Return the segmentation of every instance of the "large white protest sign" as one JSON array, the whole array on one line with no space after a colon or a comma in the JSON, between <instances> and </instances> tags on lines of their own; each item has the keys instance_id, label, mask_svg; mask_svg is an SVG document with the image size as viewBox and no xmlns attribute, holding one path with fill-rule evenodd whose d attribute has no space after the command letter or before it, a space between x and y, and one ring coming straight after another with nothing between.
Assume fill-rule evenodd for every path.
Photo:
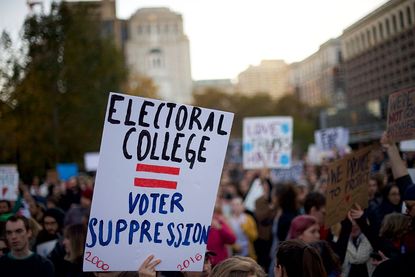
<instances>
[{"instance_id":1,"label":"large white protest sign","mask_svg":"<svg viewBox=\"0 0 415 277\"><path fill-rule=\"evenodd\" d=\"M277 168L289 168L291 164L291 156L293 127L293 121L292 117L255 117L251 118L245 118L243 122L243 168L248 169Z\"/></svg>"},{"instance_id":2,"label":"large white protest sign","mask_svg":"<svg viewBox=\"0 0 415 277\"><path fill-rule=\"evenodd\" d=\"M15 165L2 165L4 166L0 166L0 199L11 200L9 201L14 201L17 199L18 189L19 178L19 174Z\"/></svg>"},{"instance_id":3,"label":"large white protest sign","mask_svg":"<svg viewBox=\"0 0 415 277\"><path fill-rule=\"evenodd\" d=\"M85 248L83 271L135 271L148 256L153 255L162 261L156 270L171 271L202 271L208 233L233 119L233 114L231 113L119 94L110 93L105 120L98 167Z\"/></svg>"},{"instance_id":4,"label":"large white protest sign","mask_svg":"<svg viewBox=\"0 0 415 277\"><path fill-rule=\"evenodd\" d=\"M318 148L322 150L331 150L335 148L341 149L346 148L349 142L349 130L345 128L341 127L337 127L335 128L331 128L318 130L314 132L315 137L315 141Z\"/></svg>"}]
</instances>

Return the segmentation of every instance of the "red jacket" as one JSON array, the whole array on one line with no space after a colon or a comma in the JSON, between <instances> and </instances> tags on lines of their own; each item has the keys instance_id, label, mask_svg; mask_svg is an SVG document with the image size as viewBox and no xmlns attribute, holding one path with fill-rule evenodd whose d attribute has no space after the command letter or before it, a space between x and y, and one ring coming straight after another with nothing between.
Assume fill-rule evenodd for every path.
<instances>
[{"instance_id":1,"label":"red jacket","mask_svg":"<svg viewBox=\"0 0 415 277\"><path fill-rule=\"evenodd\" d=\"M208 236L207 249L211 251L215 252L216 256L212 256L211 259L212 267L229 257L228 250L226 246L227 245L235 244L236 238L231 228L227 224L222 215L214 214L214 218L219 221L221 225L220 229L214 228L216 227L211 226Z\"/></svg>"}]
</instances>

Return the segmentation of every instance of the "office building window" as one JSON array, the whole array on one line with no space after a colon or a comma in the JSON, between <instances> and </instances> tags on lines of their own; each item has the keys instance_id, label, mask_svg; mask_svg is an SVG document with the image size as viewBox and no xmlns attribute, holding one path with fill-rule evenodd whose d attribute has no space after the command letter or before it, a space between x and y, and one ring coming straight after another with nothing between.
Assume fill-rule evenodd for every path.
<instances>
[{"instance_id":1,"label":"office building window","mask_svg":"<svg viewBox=\"0 0 415 277\"><path fill-rule=\"evenodd\" d=\"M404 19L404 15L402 11L399 11L399 17L401 30L404 29L405 25Z\"/></svg>"},{"instance_id":2,"label":"office building window","mask_svg":"<svg viewBox=\"0 0 415 277\"><path fill-rule=\"evenodd\" d=\"M383 25L381 21L378 26L379 27L379 31L380 39L382 40L384 37Z\"/></svg>"},{"instance_id":3,"label":"office building window","mask_svg":"<svg viewBox=\"0 0 415 277\"><path fill-rule=\"evenodd\" d=\"M385 22L386 30L386 35L389 36L390 36L390 25L389 20L387 17Z\"/></svg>"},{"instance_id":4,"label":"office building window","mask_svg":"<svg viewBox=\"0 0 415 277\"><path fill-rule=\"evenodd\" d=\"M366 48L367 46L365 39L365 36L363 32L360 37L361 39L361 43L363 48Z\"/></svg>"},{"instance_id":5,"label":"office building window","mask_svg":"<svg viewBox=\"0 0 415 277\"><path fill-rule=\"evenodd\" d=\"M148 54L148 58L150 66L150 68L155 69L159 69L164 67L164 60L162 51L158 48L154 48L150 50Z\"/></svg>"},{"instance_id":6,"label":"office building window","mask_svg":"<svg viewBox=\"0 0 415 277\"><path fill-rule=\"evenodd\" d=\"M407 17L407 21L409 26L412 25L412 17L411 10L409 6L406 7Z\"/></svg>"},{"instance_id":7,"label":"office building window","mask_svg":"<svg viewBox=\"0 0 415 277\"><path fill-rule=\"evenodd\" d=\"M398 32L397 22L396 17L394 14L392 17L393 30L395 34Z\"/></svg>"},{"instance_id":8,"label":"office building window","mask_svg":"<svg viewBox=\"0 0 415 277\"><path fill-rule=\"evenodd\" d=\"M368 45L370 46L372 42L371 41L371 34L370 30L367 30L367 37Z\"/></svg>"}]
</instances>

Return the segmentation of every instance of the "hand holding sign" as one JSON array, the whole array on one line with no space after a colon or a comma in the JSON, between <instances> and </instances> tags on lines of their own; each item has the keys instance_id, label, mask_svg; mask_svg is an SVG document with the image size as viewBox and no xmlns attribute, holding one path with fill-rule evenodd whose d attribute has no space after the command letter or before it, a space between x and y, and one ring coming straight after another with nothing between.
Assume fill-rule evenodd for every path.
<instances>
[{"instance_id":1,"label":"hand holding sign","mask_svg":"<svg viewBox=\"0 0 415 277\"><path fill-rule=\"evenodd\" d=\"M351 218L355 220L361 218L363 216L364 212L360 205L356 203L354 206L354 209L353 206L349 212Z\"/></svg>"},{"instance_id":2,"label":"hand holding sign","mask_svg":"<svg viewBox=\"0 0 415 277\"><path fill-rule=\"evenodd\" d=\"M158 259L152 260L154 259L154 255L150 255L150 256L146 258L138 270L138 275L141 277L153 277L157 275L155 267L162 262L160 261L162 260Z\"/></svg>"}]
</instances>

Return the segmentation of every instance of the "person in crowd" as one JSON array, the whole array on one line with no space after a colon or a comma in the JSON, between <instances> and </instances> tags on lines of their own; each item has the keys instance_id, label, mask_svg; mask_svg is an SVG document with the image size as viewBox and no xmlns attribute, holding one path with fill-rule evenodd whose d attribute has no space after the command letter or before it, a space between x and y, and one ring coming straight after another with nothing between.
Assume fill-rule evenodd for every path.
<instances>
[{"instance_id":1,"label":"person in crowd","mask_svg":"<svg viewBox=\"0 0 415 277\"><path fill-rule=\"evenodd\" d=\"M371 226L367 224L363 211L359 205L356 205L350 212L351 218L355 219L362 231L369 240L375 251L380 251L389 258L395 258L407 251L405 250L411 246L407 244L406 236L410 229L411 220L409 216L398 213L387 214L384 218L379 232Z\"/></svg>"},{"instance_id":2,"label":"person in crowd","mask_svg":"<svg viewBox=\"0 0 415 277\"><path fill-rule=\"evenodd\" d=\"M378 211L379 207L382 203L383 198L382 191L384 190L385 186L385 175L380 173L376 173L372 175L371 175L369 179L368 186L368 201L369 199L368 207L365 212L367 214L366 216L370 215L370 217L377 217L376 212Z\"/></svg>"},{"instance_id":3,"label":"person in crowd","mask_svg":"<svg viewBox=\"0 0 415 277\"><path fill-rule=\"evenodd\" d=\"M5 236L5 223L8 218L14 214L11 211L11 205L10 201L6 200L0 200L0 236Z\"/></svg>"},{"instance_id":4,"label":"person in crowd","mask_svg":"<svg viewBox=\"0 0 415 277\"><path fill-rule=\"evenodd\" d=\"M49 195L46 199L46 208L49 209L54 208L58 208L58 205L59 201L57 197L53 195Z\"/></svg>"},{"instance_id":5,"label":"person in crowd","mask_svg":"<svg viewBox=\"0 0 415 277\"><path fill-rule=\"evenodd\" d=\"M243 201L241 197L236 197L232 199L231 206L231 215L229 219L229 223L236 237L236 241L232 248L235 254L242 256L249 257L256 259L256 256L254 246L254 241L258 238L257 226L255 220L251 215L244 212L245 208L244 209Z\"/></svg>"},{"instance_id":6,"label":"person in crowd","mask_svg":"<svg viewBox=\"0 0 415 277\"><path fill-rule=\"evenodd\" d=\"M370 256L373 251L371 244L366 236L362 233L360 228L358 225L349 213L350 220L352 223L352 229L347 247L345 258L343 264L343 275L346 277L368 277L372 275L374 269L370 259Z\"/></svg>"},{"instance_id":7,"label":"person in crowd","mask_svg":"<svg viewBox=\"0 0 415 277\"><path fill-rule=\"evenodd\" d=\"M6 238L0 237L0 257L2 257L2 256L7 254L9 251L9 249L7 245L7 241Z\"/></svg>"},{"instance_id":8,"label":"person in crowd","mask_svg":"<svg viewBox=\"0 0 415 277\"><path fill-rule=\"evenodd\" d=\"M369 201L374 201L379 204L380 204L382 198L381 193L384 187L384 182L385 178L383 174L379 173L377 173L370 176L368 186L368 197Z\"/></svg>"},{"instance_id":9,"label":"person in crowd","mask_svg":"<svg viewBox=\"0 0 415 277\"><path fill-rule=\"evenodd\" d=\"M215 252L216 256L212 257L212 266L214 266L220 262L224 260L229 257L228 247L236 242L236 237L232 230L229 226L225 218L222 213L221 200L219 196L215 202L214 213L212 219L211 226L209 232L207 246L208 249Z\"/></svg>"},{"instance_id":10,"label":"person in crowd","mask_svg":"<svg viewBox=\"0 0 415 277\"><path fill-rule=\"evenodd\" d=\"M45 208L41 203L34 201L34 198L32 202L31 200L29 204L29 209L31 217L32 218L38 223L41 224L42 220L43 220Z\"/></svg>"},{"instance_id":11,"label":"person in crowd","mask_svg":"<svg viewBox=\"0 0 415 277\"><path fill-rule=\"evenodd\" d=\"M277 200L281 209L281 214L278 220L277 233L278 241L283 241L286 239L292 220L298 215L297 196L295 188L293 184L284 184L277 187L276 194Z\"/></svg>"},{"instance_id":12,"label":"person in crowd","mask_svg":"<svg viewBox=\"0 0 415 277\"><path fill-rule=\"evenodd\" d=\"M276 257L276 265L274 268L274 273L276 277L326 277L327 275L321 258L318 252L314 247L310 246L301 240L288 240L281 243L278 249Z\"/></svg>"},{"instance_id":13,"label":"person in crowd","mask_svg":"<svg viewBox=\"0 0 415 277\"><path fill-rule=\"evenodd\" d=\"M63 243L65 251L65 255L63 260L59 260L55 265L56 271L56 276L93 276L92 273L82 272L83 258L84 247L86 236L86 231L85 227L81 224L74 224L66 227L64 231L64 236Z\"/></svg>"},{"instance_id":14,"label":"person in crowd","mask_svg":"<svg viewBox=\"0 0 415 277\"><path fill-rule=\"evenodd\" d=\"M0 215L6 214L11 212L11 205L10 201L3 199L1 200L0 201Z\"/></svg>"},{"instance_id":15,"label":"person in crowd","mask_svg":"<svg viewBox=\"0 0 415 277\"><path fill-rule=\"evenodd\" d=\"M276 253L279 243L285 240L287 236L292 220L298 215L297 198L296 190L293 184L279 184L274 191L272 198L273 204L279 207L273 222L272 230L273 240L270 253L271 263L268 272L270 277L273 277L274 271L275 261L275 257Z\"/></svg>"},{"instance_id":16,"label":"person in crowd","mask_svg":"<svg viewBox=\"0 0 415 277\"><path fill-rule=\"evenodd\" d=\"M300 180L300 181L296 183L297 197L297 204L298 210L300 214L304 214L305 212L304 208L305 200L306 198L309 193L309 189L303 180Z\"/></svg>"},{"instance_id":17,"label":"person in crowd","mask_svg":"<svg viewBox=\"0 0 415 277\"><path fill-rule=\"evenodd\" d=\"M302 240L306 243L309 243L317 241L320 239L320 234L319 232L320 228L316 218L312 216L308 215L299 215L292 220L290 228L287 236L287 240L298 239Z\"/></svg>"},{"instance_id":18,"label":"person in crowd","mask_svg":"<svg viewBox=\"0 0 415 277\"><path fill-rule=\"evenodd\" d=\"M401 157L398 149L395 143L390 140L385 132L381 140L381 144L386 150L391 162L391 168L396 185L398 186L401 199L404 201L406 208L406 212L411 218L411 225L409 228L408 234L406 236L406 243L408 246L407 252L415 253L415 187L409 174L405 164Z\"/></svg>"},{"instance_id":19,"label":"person in crowd","mask_svg":"<svg viewBox=\"0 0 415 277\"><path fill-rule=\"evenodd\" d=\"M251 258L247 257L239 256L235 256L225 260L220 263L215 267L213 269L210 276L213 277L222 277L226 276L231 277L265 277L266 275L262 267L257 264L256 261Z\"/></svg>"},{"instance_id":20,"label":"person in crowd","mask_svg":"<svg viewBox=\"0 0 415 277\"><path fill-rule=\"evenodd\" d=\"M47 259L31 251L30 250L29 241L32 235L32 232L30 228L28 219L19 215L14 215L9 218L6 223L6 236L10 251L7 255L0 256L0 272L2 276L54 276L54 268L52 263Z\"/></svg>"},{"instance_id":21,"label":"person in crowd","mask_svg":"<svg viewBox=\"0 0 415 277\"><path fill-rule=\"evenodd\" d=\"M261 182L263 189L263 195L256 200L254 214L257 221L258 233L258 238L254 243L255 249L257 256L257 261L263 268L268 269L271 261L270 254L272 243L272 225L277 212L277 205L274 204L272 200L272 184L268 178L261 178Z\"/></svg>"},{"instance_id":22,"label":"person in crowd","mask_svg":"<svg viewBox=\"0 0 415 277\"><path fill-rule=\"evenodd\" d=\"M329 233L329 229L328 229L324 227L324 223L326 212L326 199L324 195L318 192L309 192L305 198L304 204L304 208L305 214L310 215L317 219L317 223L319 224L320 228L319 233L320 231L320 238L324 240L328 238Z\"/></svg>"},{"instance_id":23,"label":"person in crowd","mask_svg":"<svg viewBox=\"0 0 415 277\"><path fill-rule=\"evenodd\" d=\"M380 240L382 244L379 248L387 257L392 258L396 257L400 254L405 253L409 245L405 245L405 236L408 234L411 221L410 217L406 215L398 213L392 213L385 216L379 233Z\"/></svg>"},{"instance_id":24,"label":"person in crowd","mask_svg":"<svg viewBox=\"0 0 415 277\"><path fill-rule=\"evenodd\" d=\"M400 195L406 206L407 213L411 218L411 224L408 228L408 232L405 237L405 243L408 247L405 249L405 253L401 254L394 258L385 257L380 250L381 260L373 273L373 277L394 276L406 277L415 276L415 268L412 263L415 259L415 198L415 187L409 174L405 164L401 157L398 149L395 143L391 141L386 131L381 138L381 143L389 158L392 172L395 182L399 189Z\"/></svg>"},{"instance_id":25,"label":"person in crowd","mask_svg":"<svg viewBox=\"0 0 415 277\"><path fill-rule=\"evenodd\" d=\"M36 199L40 201L46 198L48 194L48 188L46 184L40 184L40 179L38 176L34 176L32 180L32 183L30 187L30 194Z\"/></svg>"},{"instance_id":26,"label":"person in crowd","mask_svg":"<svg viewBox=\"0 0 415 277\"><path fill-rule=\"evenodd\" d=\"M80 204L76 204L72 205L70 209L67 212L64 221L64 225L66 226L68 225L79 224L83 223L83 220L87 214L88 216L90 211L92 201L92 197L93 193L92 189L88 188L87 188L81 193Z\"/></svg>"},{"instance_id":27,"label":"person in crowd","mask_svg":"<svg viewBox=\"0 0 415 277\"><path fill-rule=\"evenodd\" d=\"M342 268L341 261L328 242L324 240L320 240L313 242L309 243L310 246L315 248L321 256L325 270L328 276L329 277L338 277L342 276Z\"/></svg>"},{"instance_id":28,"label":"person in crowd","mask_svg":"<svg viewBox=\"0 0 415 277\"><path fill-rule=\"evenodd\" d=\"M69 210L73 204L79 204L82 192L77 178L75 177L71 177L66 183L66 189L63 195L60 196L59 200L59 204L58 206L65 211L65 212ZM60 195L59 187L55 186L57 190L56 195Z\"/></svg>"},{"instance_id":29,"label":"person in crowd","mask_svg":"<svg viewBox=\"0 0 415 277\"><path fill-rule=\"evenodd\" d=\"M401 212L402 208L402 203L398 186L394 184L387 184L383 189L381 193L382 195L382 200L379 206L373 209L368 210L368 220L375 230L379 230L384 217L390 213L397 212Z\"/></svg>"},{"instance_id":30,"label":"person in crowd","mask_svg":"<svg viewBox=\"0 0 415 277\"><path fill-rule=\"evenodd\" d=\"M62 233L64 214L60 209L53 208L45 211L43 222L43 229L39 233L36 240L35 249L37 253L41 255L46 256L51 252L57 242L62 239Z\"/></svg>"}]
</instances>

